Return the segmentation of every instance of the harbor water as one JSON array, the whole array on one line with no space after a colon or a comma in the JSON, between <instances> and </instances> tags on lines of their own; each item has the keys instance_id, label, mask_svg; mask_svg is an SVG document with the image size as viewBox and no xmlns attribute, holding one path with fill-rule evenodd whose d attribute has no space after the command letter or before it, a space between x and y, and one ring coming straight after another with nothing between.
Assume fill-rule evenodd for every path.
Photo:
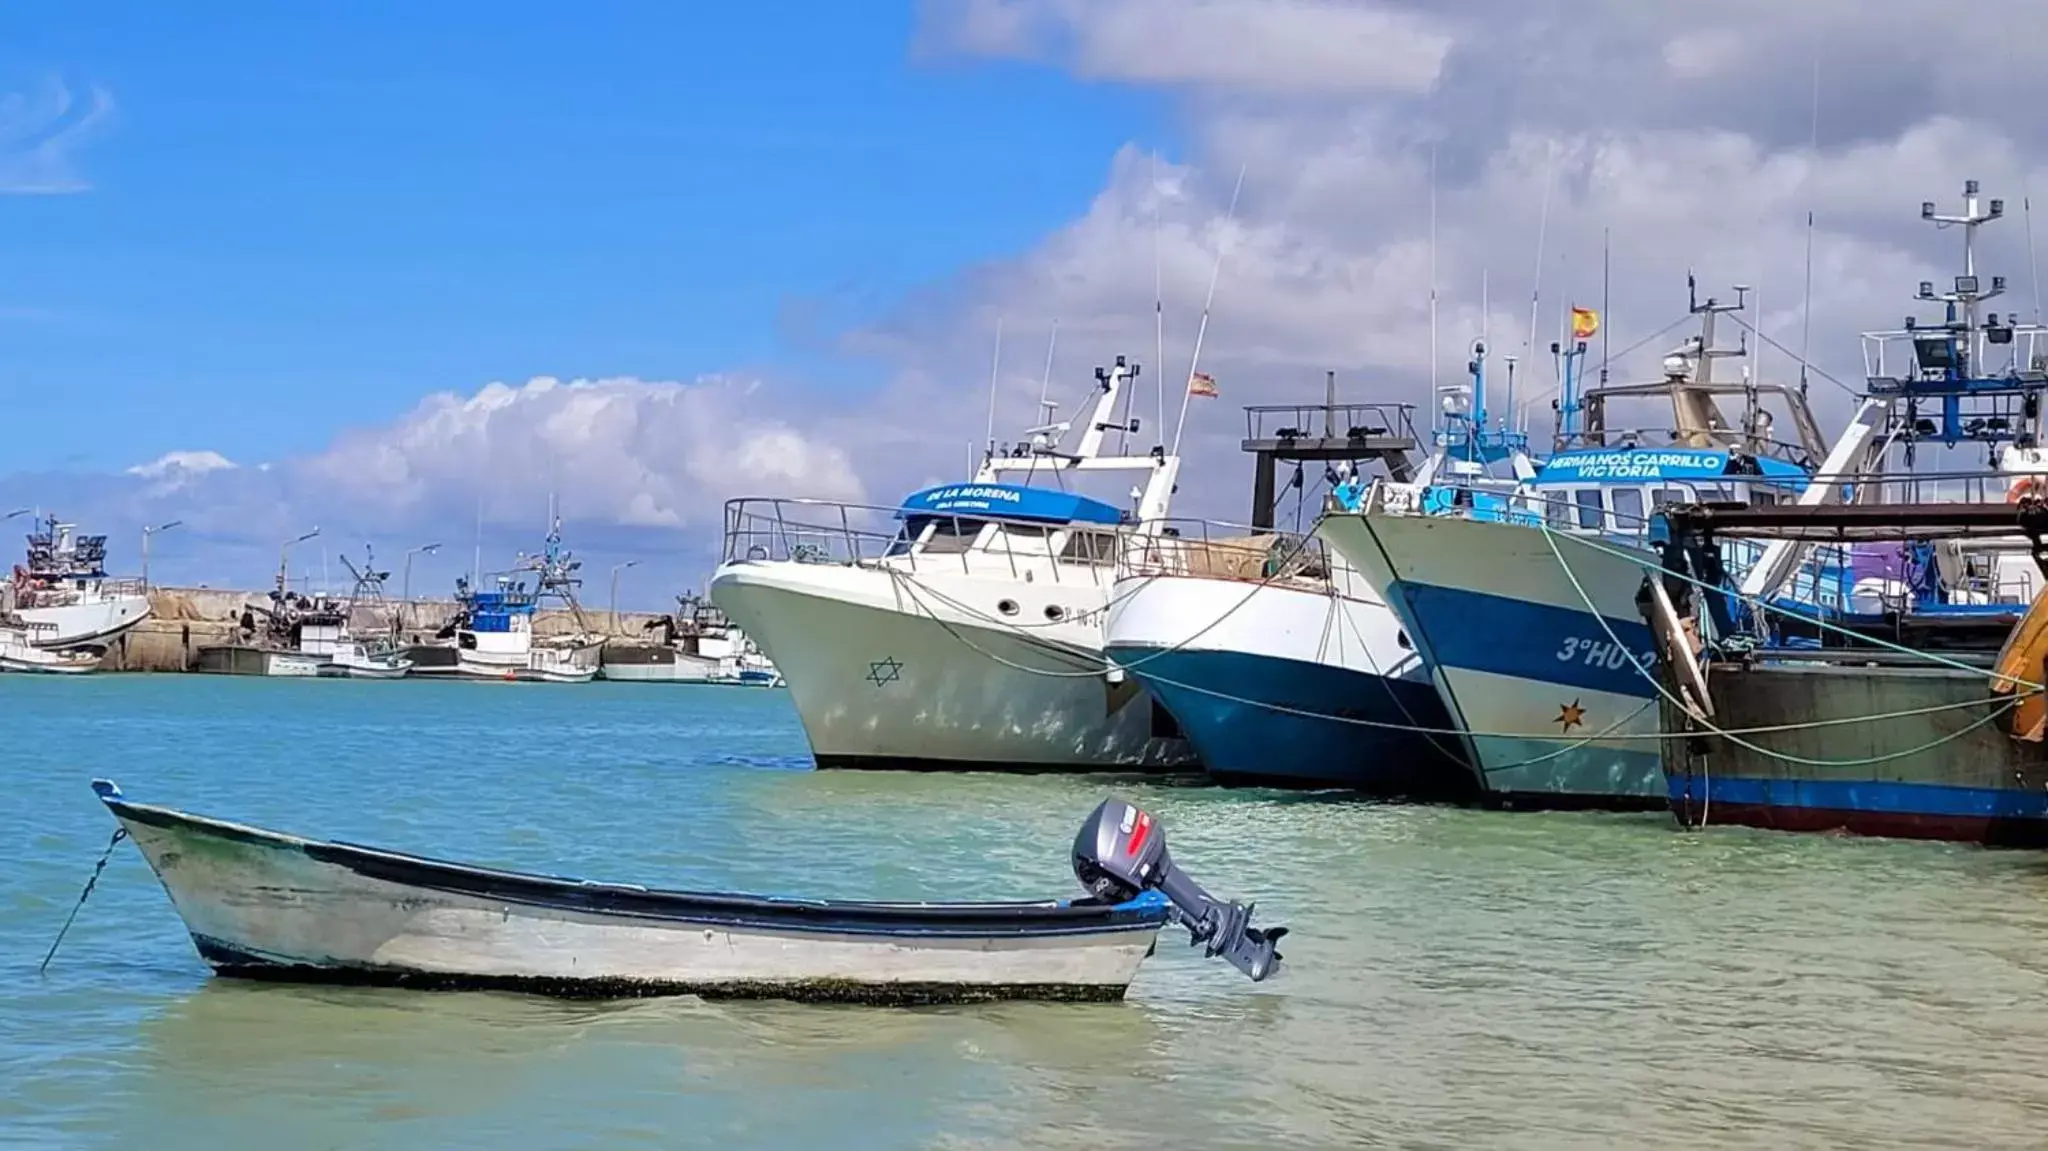
<instances>
[{"instance_id":1,"label":"harbor water","mask_svg":"<svg viewBox=\"0 0 2048 1151\"><path fill-rule=\"evenodd\" d=\"M74 681L0 676L0 1083L0 1145L36 1147L917 1147L2040 1147L2048 1134L2048 855L1720 828L1682 833L1667 815L1514 815L1083 778L814 773L784 692L712 687L278 681L102 675ZM121 844L46 975L36 969L113 830L87 783L114 777L131 797L295 832L512 867L646 883L861 897L1001 898L1075 894L1066 854L1080 819L1112 788L1162 817L1177 861L1216 893L1257 900L1260 922L1290 926L1283 976L1255 986L1168 931L1125 1002L888 1010L676 999L609 1003L245 983L209 977L133 845Z\"/></svg>"}]
</instances>

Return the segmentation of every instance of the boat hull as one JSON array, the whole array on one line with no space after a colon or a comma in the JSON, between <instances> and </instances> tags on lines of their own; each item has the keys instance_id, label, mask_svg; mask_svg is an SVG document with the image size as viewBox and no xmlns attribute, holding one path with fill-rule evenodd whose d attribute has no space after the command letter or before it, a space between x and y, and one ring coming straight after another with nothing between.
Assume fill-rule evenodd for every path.
<instances>
[{"instance_id":1,"label":"boat hull","mask_svg":"<svg viewBox=\"0 0 2048 1151\"><path fill-rule=\"evenodd\" d=\"M719 668L718 660L659 647L608 645L605 650L599 673L602 679L628 682L706 683L716 678Z\"/></svg>"},{"instance_id":2,"label":"boat hull","mask_svg":"<svg viewBox=\"0 0 2048 1151\"><path fill-rule=\"evenodd\" d=\"M1816 832L1953 841L2004 847L2048 847L2048 769L2042 745L2010 738L2004 712L1989 704L1986 675L1951 669L1760 663L1752 667L1714 664L1707 675L1717 726L1727 729L1783 728L1741 736L1742 743L1708 733L1674 746L1667 782L1672 813L1687 827L1734 824L1791 832ZM1683 717L1666 708L1672 731L1684 728Z\"/></svg>"},{"instance_id":3,"label":"boat hull","mask_svg":"<svg viewBox=\"0 0 2048 1151\"><path fill-rule=\"evenodd\" d=\"M322 669L329 662L326 658L297 652L275 650L239 645L213 645L197 648L192 670L199 673L290 678L314 678L325 674Z\"/></svg>"},{"instance_id":4,"label":"boat hull","mask_svg":"<svg viewBox=\"0 0 2048 1151\"><path fill-rule=\"evenodd\" d=\"M1015 592L984 579L914 594L887 571L838 565L741 562L723 565L710 583L711 600L751 636L783 677L820 768L993 771L1188 770L1197 764L1192 749L1137 682L1109 683L1098 621L1023 631L966 615L934 616L928 604L996 599ZM1071 587L1052 591L1070 602L1069 620L1103 606L1106 590ZM1018 618L1047 618L1027 607Z\"/></svg>"},{"instance_id":5,"label":"boat hull","mask_svg":"<svg viewBox=\"0 0 2048 1151\"><path fill-rule=\"evenodd\" d=\"M1110 658L1143 683L1174 717L1211 777L1230 785L1349 789L1380 797L1438 800L1468 799L1477 788L1427 670L1410 648L1392 612L1376 600L1289 587L1193 576L1138 576L1119 581L1112 595L1106 633Z\"/></svg>"},{"instance_id":6,"label":"boat hull","mask_svg":"<svg viewBox=\"0 0 2048 1151\"><path fill-rule=\"evenodd\" d=\"M77 675L89 674L98 670L102 661L100 657L94 656L82 659L49 659L23 653L0 652L0 672L34 674Z\"/></svg>"},{"instance_id":7,"label":"boat hull","mask_svg":"<svg viewBox=\"0 0 2048 1151\"><path fill-rule=\"evenodd\" d=\"M111 783L93 785L162 882L202 957L221 974L279 979L392 984L431 988L500 988L573 996L684 994L891 1003L1015 998L1114 999L1122 997L1168 916L1166 902L1152 893L1124 905L1014 904L858 904L686 893L488 870L358 847L308 840L125 801Z\"/></svg>"},{"instance_id":8,"label":"boat hull","mask_svg":"<svg viewBox=\"0 0 2048 1151\"><path fill-rule=\"evenodd\" d=\"M147 619L151 611L148 595L112 595L110 597L81 603L19 608L15 614L27 623L50 629L38 632L33 642L36 647L54 650L85 646L109 646Z\"/></svg>"},{"instance_id":9,"label":"boat hull","mask_svg":"<svg viewBox=\"0 0 2048 1151\"><path fill-rule=\"evenodd\" d=\"M1657 740L1660 719L1655 684L1628 656L1655 674L1654 644L1634 602L1650 554L1624 558L1531 526L1460 518L1375 513L1328 516L1317 532L1359 570L1399 616L1427 663L1453 723L1465 732L1467 756L1479 765L1488 799L1513 807L1658 809L1669 801Z\"/></svg>"}]
</instances>

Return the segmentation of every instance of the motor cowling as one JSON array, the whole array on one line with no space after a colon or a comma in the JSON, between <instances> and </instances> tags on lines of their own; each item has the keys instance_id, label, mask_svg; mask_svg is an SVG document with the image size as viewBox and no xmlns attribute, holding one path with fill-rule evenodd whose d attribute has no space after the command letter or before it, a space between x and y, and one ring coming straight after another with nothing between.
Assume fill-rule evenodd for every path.
<instances>
[{"instance_id":1,"label":"motor cowling","mask_svg":"<svg viewBox=\"0 0 2048 1151\"><path fill-rule=\"evenodd\" d=\"M1084 823L1074 842L1072 861L1075 875L1085 889L1105 901L1124 902L1147 890L1159 890L1173 904L1191 935L1191 945L1204 945L1206 957L1220 956L1257 982L1278 971L1281 960L1276 944L1289 930L1283 927L1261 929L1250 926L1254 904L1218 901L1171 862L1163 829L1153 816L1122 800L1111 797L1100 804Z\"/></svg>"}]
</instances>

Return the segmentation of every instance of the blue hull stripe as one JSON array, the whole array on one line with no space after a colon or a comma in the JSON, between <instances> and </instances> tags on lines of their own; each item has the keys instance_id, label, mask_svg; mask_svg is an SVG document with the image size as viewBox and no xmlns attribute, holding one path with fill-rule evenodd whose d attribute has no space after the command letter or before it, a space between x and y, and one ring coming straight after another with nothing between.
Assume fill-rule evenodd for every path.
<instances>
[{"instance_id":1,"label":"blue hull stripe","mask_svg":"<svg viewBox=\"0 0 2048 1151\"><path fill-rule=\"evenodd\" d=\"M1673 803L1709 801L1734 805L1961 819L2048 819L2048 793L2010 789L1868 780L1836 781L1727 777L1704 773L1691 776L1675 773L1668 777L1668 793Z\"/></svg>"},{"instance_id":2,"label":"blue hull stripe","mask_svg":"<svg viewBox=\"0 0 2048 1151\"><path fill-rule=\"evenodd\" d=\"M1462 742L1457 736L1431 736L1372 723L1445 730L1453 727L1435 688L1430 682L1394 679L1328 665L1245 652L1159 649L1116 645L1107 653L1147 687L1179 724L1208 771L1231 780L1340 788L1417 798L1455 798L1476 793L1476 778L1456 756ZM1298 715L1274 709L1278 706L1315 715Z\"/></svg>"},{"instance_id":3,"label":"blue hull stripe","mask_svg":"<svg viewBox=\"0 0 2048 1151\"><path fill-rule=\"evenodd\" d=\"M1476 671L1581 689L1645 698L1656 695L1655 687L1608 637L1597 616L1582 609L1569 609L1479 592L1397 580L1388 600L1427 647L1426 653L1437 667ZM1654 646L1650 630L1642 621L1606 617L1606 623L1648 669L1654 667Z\"/></svg>"}]
</instances>

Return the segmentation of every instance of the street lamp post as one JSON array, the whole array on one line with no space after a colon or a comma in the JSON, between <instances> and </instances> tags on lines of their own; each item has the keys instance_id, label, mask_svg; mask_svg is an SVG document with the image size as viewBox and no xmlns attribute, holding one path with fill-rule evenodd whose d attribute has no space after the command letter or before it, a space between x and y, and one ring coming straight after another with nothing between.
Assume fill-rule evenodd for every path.
<instances>
[{"instance_id":1,"label":"street lamp post","mask_svg":"<svg viewBox=\"0 0 2048 1151\"><path fill-rule=\"evenodd\" d=\"M404 558L401 595L401 620L400 629L410 626L410 604L409 587L410 565L415 554L435 554L441 545L438 541L408 550Z\"/></svg>"},{"instance_id":2,"label":"street lamp post","mask_svg":"<svg viewBox=\"0 0 2048 1151\"><path fill-rule=\"evenodd\" d=\"M284 543L281 548L279 574L279 593L283 595L289 588L288 556L292 545L318 537L321 529L316 528Z\"/></svg>"},{"instance_id":3,"label":"street lamp post","mask_svg":"<svg viewBox=\"0 0 2048 1151\"><path fill-rule=\"evenodd\" d=\"M149 584L149 566L151 551L151 538L155 534L181 526L182 520L174 520L160 525L146 526L142 529L141 576L144 590L147 591Z\"/></svg>"},{"instance_id":4,"label":"street lamp post","mask_svg":"<svg viewBox=\"0 0 2048 1151\"><path fill-rule=\"evenodd\" d=\"M620 634L617 606L617 600L618 578L621 571L636 566L639 561L633 560L623 562L612 567L610 575L610 600L611 632L615 635Z\"/></svg>"}]
</instances>

